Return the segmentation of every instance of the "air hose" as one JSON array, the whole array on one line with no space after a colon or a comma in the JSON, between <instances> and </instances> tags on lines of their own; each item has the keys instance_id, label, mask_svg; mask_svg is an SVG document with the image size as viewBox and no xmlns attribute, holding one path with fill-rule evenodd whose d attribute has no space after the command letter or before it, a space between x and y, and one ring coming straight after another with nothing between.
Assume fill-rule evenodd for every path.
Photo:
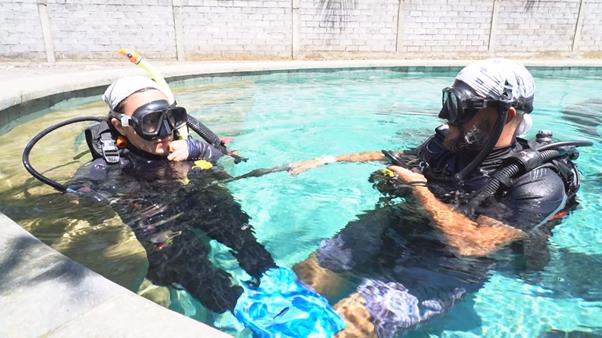
<instances>
[{"instance_id":1,"label":"air hose","mask_svg":"<svg viewBox=\"0 0 602 338\"><path fill-rule=\"evenodd\" d=\"M66 120L48 127L32 138L25 147L22 156L22 162L26 170L34 177L40 181L52 187L61 192L75 192L70 190L70 189L59 183L44 176L32 167L29 158L30 153L34 145L42 138L51 132L57 129L70 124L87 121L102 122L107 118L83 116L85 117L77 117Z\"/></svg>"},{"instance_id":2,"label":"air hose","mask_svg":"<svg viewBox=\"0 0 602 338\"><path fill-rule=\"evenodd\" d=\"M203 124L192 116L188 115L187 125L207 142L219 150L224 154L231 156L235 161L236 164L242 161L247 161L247 159L240 156L232 153L228 151L226 147L222 142L219 137Z\"/></svg>"},{"instance_id":3,"label":"air hose","mask_svg":"<svg viewBox=\"0 0 602 338\"><path fill-rule=\"evenodd\" d=\"M502 132L506 119L507 121L508 112L506 109L500 108L494 129L490 135L486 143L482 149L477 155L462 171L455 175L455 180L461 181L480 165L487 155L491 152L495 145Z\"/></svg>"},{"instance_id":4,"label":"air hose","mask_svg":"<svg viewBox=\"0 0 602 338\"><path fill-rule=\"evenodd\" d=\"M509 184L509 180L518 175L523 174L538 167L544 163L553 159L566 156L573 156L576 152L576 147L581 146L591 146L594 144L589 141L568 141L564 142L558 142L545 145L537 149L526 149L507 159L508 164L494 174L487 184L477 192L467 205L467 212L470 217L474 217L477 209L484 201L495 194L502 184Z\"/></svg>"}]
</instances>

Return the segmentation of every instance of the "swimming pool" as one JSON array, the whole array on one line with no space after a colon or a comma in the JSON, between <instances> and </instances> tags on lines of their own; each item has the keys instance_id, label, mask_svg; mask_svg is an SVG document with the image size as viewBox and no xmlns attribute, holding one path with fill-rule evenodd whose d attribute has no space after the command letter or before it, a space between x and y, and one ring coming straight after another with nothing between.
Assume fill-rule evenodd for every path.
<instances>
[{"instance_id":1,"label":"swimming pool","mask_svg":"<svg viewBox=\"0 0 602 338\"><path fill-rule=\"evenodd\" d=\"M235 166L229 159L222 162L229 174L237 175L259 167L267 167L318 156L369 150L400 149L416 145L429 136L440 121L436 118L440 105L440 89L450 84L456 71L423 71L419 69L374 69L306 72L283 72L268 74L210 77L179 81L174 87L178 102L222 136L234 136L232 147L251 159ZM513 336L535 337L552 330L601 332L602 325L602 284L597 278L602 268L602 233L597 223L602 207L599 195L602 191L601 167L602 77L594 72L536 72L536 92L533 135L539 129L551 129L559 140L586 139L594 141L594 147L582 148L578 163L584 177L579 196L580 207L558 226L548 244L551 260L542 271L491 271L485 286L453 308L451 312L411 332L407 336ZM72 116L105 114L105 107L95 97L70 100L4 127L0 136L3 145L0 170L1 210L39 238L64 253L125 286L136 289L144 270L144 252L129 230L109 208L76 205L29 178L20 165L20 154L24 145L33 135L46 126ZM279 265L289 267L305 258L318 247L320 240L330 238L358 214L373 207L380 195L367 180L371 172L383 166L379 164L338 164L319 168L296 177L281 173L229 183L229 188L250 216L258 238L274 256ZM79 125L45 138L32 152L32 163L52 177L64 181L89 158L86 152ZM233 333L242 328L230 315L215 315L203 310L199 303L182 291L170 289L171 308ZM212 260L241 281L247 278L226 248L212 241ZM166 304L166 293L156 292L149 297ZM96 214L96 221L81 221L81 213Z\"/></svg>"}]
</instances>

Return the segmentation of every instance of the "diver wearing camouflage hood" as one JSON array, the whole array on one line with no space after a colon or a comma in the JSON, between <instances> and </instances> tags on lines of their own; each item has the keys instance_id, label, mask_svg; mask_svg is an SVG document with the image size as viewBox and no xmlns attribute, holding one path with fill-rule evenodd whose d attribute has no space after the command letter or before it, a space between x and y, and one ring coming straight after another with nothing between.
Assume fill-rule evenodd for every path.
<instances>
[{"instance_id":1,"label":"diver wearing camouflage hood","mask_svg":"<svg viewBox=\"0 0 602 338\"><path fill-rule=\"evenodd\" d=\"M395 165L371 177L385 195L374 209L350 223L333 238L322 242L317 253L294 267L297 274L318 291L326 293L338 288L332 284L340 280L339 274L351 273L364 277L354 293L334 307L346 319L347 327L337 337L364 336L393 337L447 310L467 293L476 291L485 280L487 271L496 261L486 256L510 243L534 237L546 238L549 228L545 226L552 217L567 206L579 188L579 175L571 160L578 156L574 147L588 142L568 142L552 144L549 133L540 133L536 141L527 141L516 137L527 132L531 124L530 114L533 109L534 81L527 69L517 63L503 59L490 59L469 65L460 71L451 87L443 89L442 108L438 117L447 120L447 124L436 129L436 133L419 147L403 152L369 152L327 157L293 163L288 171L293 175L327 163L390 160ZM422 207L417 209L395 198L404 195Z\"/></svg>"}]
</instances>

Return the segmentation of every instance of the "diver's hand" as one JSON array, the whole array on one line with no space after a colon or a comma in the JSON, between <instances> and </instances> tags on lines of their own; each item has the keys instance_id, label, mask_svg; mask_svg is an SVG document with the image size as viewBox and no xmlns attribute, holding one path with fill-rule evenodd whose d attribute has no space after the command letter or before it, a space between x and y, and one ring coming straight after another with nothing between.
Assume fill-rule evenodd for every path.
<instances>
[{"instance_id":1,"label":"diver's hand","mask_svg":"<svg viewBox=\"0 0 602 338\"><path fill-rule=\"evenodd\" d=\"M289 165L288 173L293 176L298 175L308 170L330 163L336 162L336 158L332 156L328 156L309 160L305 160L294 162Z\"/></svg>"},{"instance_id":2,"label":"diver's hand","mask_svg":"<svg viewBox=\"0 0 602 338\"><path fill-rule=\"evenodd\" d=\"M394 172L397 176L403 183L408 184L426 183L427 179L420 173L398 166L389 166L388 169Z\"/></svg>"},{"instance_id":3,"label":"diver's hand","mask_svg":"<svg viewBox=\"0 0 602 338\"><path fill-rule=\"evenodd\" d=\"M183 161L188 159L189 153L188 145L186 141L187 140L175 140L170 143L169 148L170 153L167 158L171 161Z\"/></svg>"}]
</instances>

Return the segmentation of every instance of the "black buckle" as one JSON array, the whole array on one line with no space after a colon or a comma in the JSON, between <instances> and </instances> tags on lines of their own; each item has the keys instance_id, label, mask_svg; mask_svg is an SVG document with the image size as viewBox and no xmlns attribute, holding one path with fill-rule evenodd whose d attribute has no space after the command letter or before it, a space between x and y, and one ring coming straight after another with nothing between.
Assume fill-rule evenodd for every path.
<instances>
[{"instance_id":1,"label":"black buckle","mask_svg":"<svg viewBox=\"0 0 602 338\"><path fill-rule=\"evenodd\" d=\"M102 155L106 162L110 164L115 164L120 162L119 150L114 141L109 133L101 134L101 145Z\"/></svg>"}]
</instances>

